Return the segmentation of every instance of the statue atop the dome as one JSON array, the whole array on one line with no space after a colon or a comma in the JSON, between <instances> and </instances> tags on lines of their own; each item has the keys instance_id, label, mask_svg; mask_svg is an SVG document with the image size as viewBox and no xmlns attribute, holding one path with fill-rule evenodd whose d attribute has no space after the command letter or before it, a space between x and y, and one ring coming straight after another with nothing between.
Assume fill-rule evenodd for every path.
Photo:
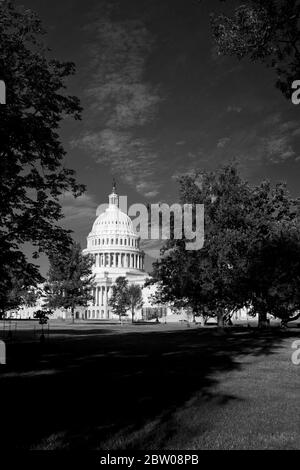
<instances>
[{"instance_id":1,"label":"statue atop the dome","mask_svg":"<svg viewBox=\"0 0 300 470\"><path fill-rule=\"evenodd\" d=\"M118 196L116 192L116 181L117 180L113 179L113 183L112 194L110 194L109 199L109 206L117 206L117 208L119 204L118 197Z\"/></svg>"}]
</instances>

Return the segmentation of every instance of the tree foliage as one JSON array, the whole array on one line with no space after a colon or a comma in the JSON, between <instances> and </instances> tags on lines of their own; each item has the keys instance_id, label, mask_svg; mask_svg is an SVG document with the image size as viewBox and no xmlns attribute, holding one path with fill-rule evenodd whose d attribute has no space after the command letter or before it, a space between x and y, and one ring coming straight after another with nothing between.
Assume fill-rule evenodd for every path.
<instances>
[{"instance_id":1,"label":"tree foliage","mask_svg":"<svg viewBox=\"0 0 300 470\"><path fill-rule=\"evenodd\" d=\"M86 306L89 300L93 299L92 290L94 283L94 277L92 273L92 268L94 261L90 255L83 255L80 244L74 243L71 247L66 250L64 256L55 252L50 256L50 268L48 276L48 281L45 287L45 304L48 308L53 309L63 308L70 309L72 314L77 306Z\"/></svg>"},{"instance_id":2,"label":"tree foliage","mask_svg":"<svg viewBox=\"0 0 300 470\"><path fill-rule=\"evenodd\" d=\"M39 324L41 325L45 325L48 323L49 317L54 313L50 310L41 310L41 309L34 312L34 318L39 320Z\"/></svg>"},{"instance_id":3,"label":"tree foliage","mask_svg":"<svg viewBox=\"0 0 300 470\"><path fill-rule=\"evenodd\" d=\"M248 0L235 8L232 16L213 14L211 20L213 35L220 53L234 56L240 59L247 57L252 61L259 61L274 69L276 73L276 85L287 98L291 97L292 90L291 85L294 80L300 76L300 5L299 0Z\"/></svg>"},{"instance_id":4,"label":"tree foliage","mask_svg":"<svg viewBox=\"0 0 300 470\"><path fill-rule=\"evenodd\" d=\"M129 307L131 310L132 318L132 322L134 322L135 312L136 309L140 309L142 307L143 303L142 290L140 286L136 284L131 284L127 289L127 295Z\"/></svg>"},{"instance_id":5,"label":"tree foliage","mask_svg":"<svg viewBox=\"0 0 300 470\"><path fill-rule=\"evenodd\" d=\"M31 284L33 279L29 278L29 279L20 272L17 277L13 271L6 280L5 284L6 288L5 292L0 291L0 318L4 318L8 311L17 309L21 306L31 307L35 305L40 294L37 289L33 288Z\"/></svg>"},{"instance_id":6,"label":"tree foliage","mask_svg":"<svg viewBox=\"0 0 300 470\"><path fill-rule=\"evenodd\" d=\"M67 191L77 196L83 192L83 186L76 183L74 172L64 166L65 151L60 141L59 132L60 125L65 118L80 119L81 107L77 98L66 94L66 79L75 73L74 63L59 61L50 57L50 52L41 40L44 34L39 18L31 11L16 7L12 1L0 0L0 79L5 80L7 92L7 105L0 105L0 196L1 200L0 213L0 296L5 304L5 296L11 286L11 274L17 279L21 273L34 285L42 280L37 267L29 262L22 250L23 243L30 243L34 248L34 258L37 258L40 252L50 253L54 250L61 251L72 242L69 233L57 224L63 215L58 198Z\"/></svg>"},{"instance_id":7,"label":"tree foliage","mask_svg":"<svg viewBox=\"0 0 300 470\"><path fill-rule=\"evenodd\" d=\"M129 307L128 288L128 280L124 277L121 276L116 279L115 283L112 287L112 292L111 296L109 300L109 304L112 308L113 313L119 316L121 322L122 317L127 315L127 311Z\"/></svg>"},{"instance_id":8,"label":"tree foliage","mask_svg":"<svg viewBox=\"0 0 300 470\"><path fill-rule=\"evenodd\" d=\"M203 249L196 251L186 251L184 240L171 240L163 247L161 259L154 264L153 283L158 282L158 294L160 302L170 302L178 306L191 308L194 314L206 317L217 316L219 326L223 326L224 322L229 321L233 312L243 307L248 307L253 314L259 314L261 323L265 322L267 313L288 320L298 310L299 280L299 201L291 199L285 186L280 184L273 189L267 181L254 188L240 178L235 167L229 166L214 172L203 172L180 178L181 199L183 203L205 204L205 241Z\"/></svg>"}]
</instances>

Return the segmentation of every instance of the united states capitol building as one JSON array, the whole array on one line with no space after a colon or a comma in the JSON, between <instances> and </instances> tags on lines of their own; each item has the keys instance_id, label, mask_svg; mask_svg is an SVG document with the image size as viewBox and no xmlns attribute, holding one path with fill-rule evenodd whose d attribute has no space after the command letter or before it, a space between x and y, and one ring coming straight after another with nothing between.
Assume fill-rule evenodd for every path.
<instances>
[{"instance_id":1,"label":"united states capitol building","mask_svg":"<svg viewBox=\"0 0 300 470\"><path fill-rule=\"evenodd\" d=\"M150 298L154 288L144 287L145 281L149 278L149 274L144 271L144 253L140 247L140 240L133 227L132 221L128 215L121 211L119 207L119 199L114 185L112 194L109 195L109 204L107 209L97 217L87 238L87 247L82 253L92 255L94 259L93 273L95 276L95 286L93 290L93 299L81 315L82 318L89 319L111 319L114 315L109 305L111 289L118 277L122 277L126 278L129 284L135 284L141 287L143 295L143 308L137 312L137 317L145 316L147 312L145 309L152 309ZM166 316L168 308L161 306L161 314Z\"/></svg>"}]
</instances>

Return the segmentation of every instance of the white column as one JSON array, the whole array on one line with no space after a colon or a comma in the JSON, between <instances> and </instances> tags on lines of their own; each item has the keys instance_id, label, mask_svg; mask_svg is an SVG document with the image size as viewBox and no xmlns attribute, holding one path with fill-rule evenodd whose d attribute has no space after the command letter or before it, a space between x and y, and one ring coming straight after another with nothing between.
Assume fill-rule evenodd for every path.
<instances>
[{"instance_id":1,"label":"white column","mask_svg":"<svg viewBox=\"0 0 300 470\"><path fill-rule=\"evenodd\" d=\"M108 320L108 290L106 285L105 288L105 316Z\"/></svg>"},{"instance_id":2,"label":"white column","mask_svg":"<svg viewBox=\"0 0 300 470\"><path fill-rule=\"evenodd\" d=\"M117 258L116 253L114 253L113 258L114 262L113 260L113 266L116 267L117 267Z\"/></svg>"}]
</instances>

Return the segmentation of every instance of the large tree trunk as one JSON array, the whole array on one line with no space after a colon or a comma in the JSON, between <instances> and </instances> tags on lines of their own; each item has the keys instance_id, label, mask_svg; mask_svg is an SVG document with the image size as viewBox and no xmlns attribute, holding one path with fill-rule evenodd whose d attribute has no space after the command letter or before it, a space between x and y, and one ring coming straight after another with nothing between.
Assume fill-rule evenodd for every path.
<instances>
[{"instance_id":1,"label":"large tree trunk","mask_svg":"<svg viewBox=\"0 0 300 470\"><path fill-rule=\"evenodd\" d=\"M221 310L217 312L217 320L218 328L222 328L223 330L224 326L224 315L222 311Z\"/></svg>"},{"instance_id":2,"label":"large tree trunk","mask_svg":"<svg viewBox=\"0 0 300 470\"><path fill-rule=\"evenodd\" d=\"M260 311L258 315L258 327L261 328L267 328L269 324L267 317L267 312L265 311Z\"/></svg>"},{"instance_id":3,"label":"large tree trunk","mask_svg":"<svg viewBox=\"0 0 300 470\"><path fill-rule=\"evenodd\" d=\"M132 306L132 312L131 310L132 318L132 323L134 323L134 309Z\"/></svg>"}]
</instances>

